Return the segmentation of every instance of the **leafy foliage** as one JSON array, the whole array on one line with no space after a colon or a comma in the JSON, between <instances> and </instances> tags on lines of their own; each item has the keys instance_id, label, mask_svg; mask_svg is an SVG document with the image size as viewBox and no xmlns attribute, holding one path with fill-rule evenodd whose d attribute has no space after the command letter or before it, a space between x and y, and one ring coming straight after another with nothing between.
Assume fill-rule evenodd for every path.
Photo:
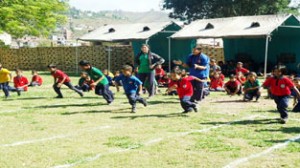
<instances>
[{"instance_id":1,"label":"leafy foliage","mask_svg":"<svg viewBox=\"0 0 300 168\"><path fill-rule=\"evenodd\" d=\"M173 18L190 21L198 19L207 18L230 17L234 16L253 15L271 14L284 13L298 13L299 3L295 2L292 6L291 4L292 0L263 0L265 1L259 0L164 0L163 5L163 9L171 9L174 11L170 13L170 17Z\"/></svg>"},{"instance_id":2,"label":"leafy foliage","mask_svg":"<svg viewBox=\"0 0 300 168\"><path fill-rule=\"evenodd\" d=\"M57 25L62 24L66 21L66 17L64 13L67 9L68 6L66 1L60 0L37 0L39 1L33 0L0 0L0 31L4 31L16 37L21 37L25 35L42 36L47 36L55 29Z\"/></svg>"}]
</instances>

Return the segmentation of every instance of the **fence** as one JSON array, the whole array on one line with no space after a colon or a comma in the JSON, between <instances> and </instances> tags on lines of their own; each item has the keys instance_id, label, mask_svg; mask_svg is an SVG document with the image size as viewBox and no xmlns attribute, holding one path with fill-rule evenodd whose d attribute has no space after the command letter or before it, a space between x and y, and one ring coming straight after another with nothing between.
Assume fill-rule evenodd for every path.
<instances>
[{"instance_id":1,"label":"fence","mask_svg":"<svg viewBox=\"0 0 300 168\"><path fill-rule=\"evenodd\" d=\"M119 70L124 63L133 63L134 59L134 55L133 50L131 46L113 46L109 47L103 46L86 46L84 47L56 47L30 48L12 49L0 48L0 61L6 68L11 69L19 68L23 70L36 70L43 71L47 69L46 65L53 63L57 64L58 68L59 68L65 71L74 72L78 71L78 61L83 59L88 60L95 66L102 69L106 69L110 68L111 71Z\"/></svg>"}]
</instances>

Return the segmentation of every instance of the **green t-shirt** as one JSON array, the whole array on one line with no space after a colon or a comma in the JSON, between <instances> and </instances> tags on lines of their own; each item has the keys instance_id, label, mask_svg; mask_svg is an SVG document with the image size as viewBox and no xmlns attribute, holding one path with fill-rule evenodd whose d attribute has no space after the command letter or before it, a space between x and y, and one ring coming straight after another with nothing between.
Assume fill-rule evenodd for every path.
<instances>
[{"instance_id":1,"label":"green t-shirt","mask_svg":"<svg viewBox=\"0 0 300 168\"><path fill-rule=\"evenodd\" d=\"M138 73L149 73L153 71L153 70L150 69L149 61L148 56L148 54L143 54L139 57L140 63L140 64Z\"/></svg>"},{"instance_id":2,"label":"green t-shirt","mask_svg":"<svg viewBox=\"0 0 300 168\"><path fill-rule=\"evenodd\" d=\"M260 82L257 80L253 82L255 83L251 83L249 80L245 83L244 88L244 89L255 88L256 87L260 87ZM250 90L252 91L248 91L247 93L252 93L256 91L254 90Z\"/></svg>"},{"instance_id":3,"label":"green t-shirt","mask_svg":"<svg viewBox=\"0 0 300 168\"><path fill-rule=\"evenodd\" d=\"M108 85L109 83L109 82L105 76L102 72L102 71L94 67L91 68L91 69L87 71L87 72L91 78L92 80L96 81L103 77L105 78L97 84L100 85Z\"/></svg>"},{"instance_id":4,"label":"green t-shirt","mask_svg":"<svg viewBox=\"0 0 300 168\"><path fill-rule=\"evenodd\" d=\"M84 78L80 78L78 84L80 86L82 86L84 83L86 79Z\"/></svg>"}]
</instances>

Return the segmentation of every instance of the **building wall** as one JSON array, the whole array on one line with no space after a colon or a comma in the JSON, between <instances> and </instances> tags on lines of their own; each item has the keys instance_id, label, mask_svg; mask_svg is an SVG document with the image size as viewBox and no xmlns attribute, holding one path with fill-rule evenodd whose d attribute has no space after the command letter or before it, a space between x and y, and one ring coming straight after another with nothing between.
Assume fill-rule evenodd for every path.
<instances>
[{"instance_id":1,"label":"building wall","mask_svg":"<svg viewBox=\"0 0 300 168\"><path fill-rule=\"evenodd\" d=\"M6 68L11 69L20 68L24 70L37 70L42 71L47 70L47 65L53 63L57 64L58 68L59 68L65 71L74 72L79 69L77 65L79 61L83 59L88 60L95 66L101 69L108 69L108 52L106 46L90 46L88 47L69 47L37 48L8 49L0 48L0 61ZM110 66L112 71L120 70L121 66L126 63L133 63L133 51L131 46L113 46L111 53Z\"/></svg>"}]
</instances>

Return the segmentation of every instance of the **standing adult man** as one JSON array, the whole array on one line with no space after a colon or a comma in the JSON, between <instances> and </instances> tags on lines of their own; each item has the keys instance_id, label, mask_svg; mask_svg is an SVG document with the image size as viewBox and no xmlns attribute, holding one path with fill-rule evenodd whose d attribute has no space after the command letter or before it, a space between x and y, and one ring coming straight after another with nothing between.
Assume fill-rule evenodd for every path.
<instances>
[{"instance_id":1,"label":"standing adult man","mask_svg":"<svg viewBox=\"0 0 300 168\"><path fill-rule=\"evenodd\" d=\"M149 94L149 98L155 95L155 68L159 65L163 64L165 61L165 60L156 54L151 52L149 46L145 44L143 44L141 48L141 52L136 56L135 60L135 64L137 64L138 73L138 77L145 85L146 81L149 83L149 87L146 88Z\"/></svg>"},{"instance_id":2,"label":"standing adult man","mask_svg":"<svg viewBox=\"0 0 300 168\"><path fill-rule=\"evenodd\" d=\"M5 98L9 97L9 82L11 81L12 77L11 72L8 70L2 67L2 65L0 62L0 89L2 89L5 95Z\"/></svg>"},{"instance_id":3,"label":"standing adult man","mask_svg":"<svg viewBox=\"0 0 300 168\"><path fill-rule=\"evenodd\" d=\"M174 61L174 64L179 65L181 65L186 68L190 68L189 69L190 76L194 76L202 80L207 80L209 76L210 66L210 60L208 56L202 53L202 49L200 46L196 46L193 50L193 53L189 55L186 61L186 63L184 63L181 61ZM206 90L204 93L204 87L208 84L205 82L193 81L192 84L194 89L194 93L192 97L192 101L201 101L208 92L208 90L206 94Z\"/></svg>"}]
</instances>

